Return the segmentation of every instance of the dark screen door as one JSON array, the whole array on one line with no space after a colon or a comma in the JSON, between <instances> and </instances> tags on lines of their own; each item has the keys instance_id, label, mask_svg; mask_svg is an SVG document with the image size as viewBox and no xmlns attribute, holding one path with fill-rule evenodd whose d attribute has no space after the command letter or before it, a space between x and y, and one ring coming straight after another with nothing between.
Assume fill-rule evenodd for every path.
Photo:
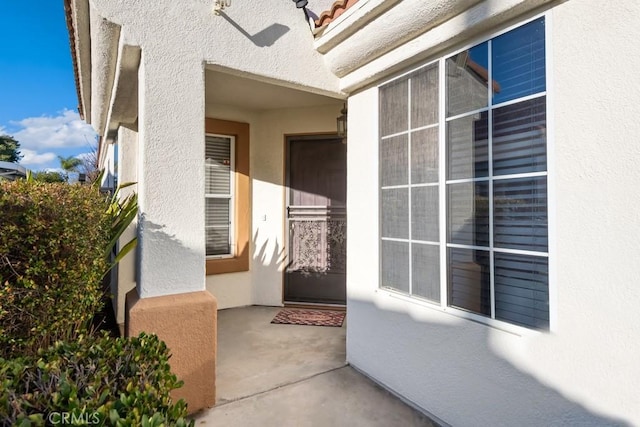
<instances>
[{"instance_id":1,"label":"dark screen door","mask_svg":"<svg viewBox=\"0 0 640 427\"><path fill-rule=\"evenodd\" d=\"M330 138L290 138L288 142L288 183L287 212L288 234L288 262L285 274L285 301L290 302L324 303L329 304L344 304L346 299L346 146L340 139Z\"/></svg>"}]
</instances>

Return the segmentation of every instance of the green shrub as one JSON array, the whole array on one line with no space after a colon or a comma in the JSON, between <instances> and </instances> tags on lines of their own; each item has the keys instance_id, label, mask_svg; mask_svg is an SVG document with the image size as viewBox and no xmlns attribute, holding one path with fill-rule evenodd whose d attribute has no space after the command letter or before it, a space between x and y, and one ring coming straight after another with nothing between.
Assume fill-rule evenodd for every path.
<instances>
[{"instance_id":1,"label":"green shrub","mask_svg":"<svg viewBox=\"0 0 640 427\"><path fill-rule=\"evenodd\" d=\"M33 173L33 180L41 182L47 182L51 183L56 182L61 183L66 181L65 177L62 173L53 171L40 171Z\"/></svg>"},{"instance_id":2,"label":"green shrub","mask_svg":"<svg viewBox=\"0 0 640 427\"><path fill-rule=\"evenodd\" d=\"M101 308L103 292L101 281L109 267L105 252L111 238L111 217L106 213L110 202L93 187L47 183L20 180L12 182L0 182L0 282L0 357L8 358L25 354L35 354L39 348L44 348L59 340L71 340L86 332L92 317Z\"/></svg>"},{"instance_id":3,"label":"green shrub","mask_svg":"<svg viewBox=\"0 0 640 427\"><path fill-rule=\"evenodd\" d=\"M154 426L165 425L194 425L185 420L187 409L183 400L173 403L170 397L170 391L182 385L170 371L168 349L155 335L142 334L136 338L82 337L75 343L58 343L46 350L40 351L37 357L28 357L9 360L0 360L0 425L42 425L59 423L67 413L67 425L74 420L82 425Z\"/></svg>"}]
</instances>

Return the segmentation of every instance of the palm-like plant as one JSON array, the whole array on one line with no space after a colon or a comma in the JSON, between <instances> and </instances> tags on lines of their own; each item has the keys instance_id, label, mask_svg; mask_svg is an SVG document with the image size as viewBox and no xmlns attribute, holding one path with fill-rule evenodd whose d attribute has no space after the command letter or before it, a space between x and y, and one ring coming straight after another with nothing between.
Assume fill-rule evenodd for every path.
<instances>
[{"instance_id":1,"label":"palm-like plant","mask_svg":"<svg viewBox=\"0 0 640 427\"><path fill-rule=\"evenodd\" d=\"M77 168L82 164L82 160L78 158L72 156L66 157L58 156L60 163L61 168L67 172L73 172L77 171Z\"/></svg>"}]
</instances>

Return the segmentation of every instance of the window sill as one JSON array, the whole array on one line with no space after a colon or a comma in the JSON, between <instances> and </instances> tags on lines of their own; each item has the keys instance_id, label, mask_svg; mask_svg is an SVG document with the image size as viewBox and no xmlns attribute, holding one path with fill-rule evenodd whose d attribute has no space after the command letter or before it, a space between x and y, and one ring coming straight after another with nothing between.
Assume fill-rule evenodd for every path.
<instances>
[{"instance_id":1,"label":"window sill","mask_svg":"<svg viewBox=\"0 0 640 427\"><path fill-rule=\"evenodd\" d=\"M377 288L378 293L386 297L397 299L408 303L449 315L465 320L475 322L499 331L522 337L534 337L553 331L546 331L531 329L508 323L498 320L489 318L449 306L443 308L440 304L408 296L408 295L386 288Z\"/></svg>"},{"instance_id":2,"label":"window sill","mask_svg":"<svg viewBox=\"0 0 640 427\"><path fill-rule=\"evenodd\" d=\"M207 258L206 261L206 275L210 275L248 271L249 267L248 256L241 255L233 257Z\"/></svg>"}]
</instances>

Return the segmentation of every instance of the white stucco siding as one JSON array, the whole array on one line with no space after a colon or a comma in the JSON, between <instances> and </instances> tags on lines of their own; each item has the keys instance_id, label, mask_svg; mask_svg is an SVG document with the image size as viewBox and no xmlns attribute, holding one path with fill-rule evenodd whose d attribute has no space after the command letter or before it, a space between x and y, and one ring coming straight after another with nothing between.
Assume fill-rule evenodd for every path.
<instances>
[{"instance_id":1,"label":"white stucco siding","mask_svg":"<svg viewBox=\"0 0 640 427\"><path fill-rule=\"evenodd\" d=\"M138 136L137 131L121 126L118 130L117 144L118 148L118 175L119 185L130 183L137 183L137 170ZM125 321L125 301L126 293L136 287L135 276L135 270L136 254L134 249L120 261L117 266L117 286L112 287L112 299L116 316L116 320L119 325L123 325ZM125 231L119 240L120 249L136 236L137 226L137 218L132 223ZM122 189L120 193L122 198L126 197L137 190L137 185L132 185Z\"/></svg>"},{"instance_id":2,"label":"white stucco siding","mask_svg":"<svg viewBox=\"0 0 640 427\"><path fill-rule=\"evenodd\" d=\"M425 2L404 0L400 2L393 8L380 17L372 13L366 13L369 3L362 4L361 12L357 10L344 21L340 21L316 42L316 46L323 50L327 48L325 59L331 70L341 77L340 89L349 93L387 76L392 72L399 71L418 61L432 57L442 51L491 31L509 21L544 6L552 0L530 0L470 1L442 0ZM339 32L354 33L335 46L332 39L341 38ZM356 31L351 27L354 25L363 26ZM325 44L325 37L329 38Z\"/></svg>"},{"instance_id":3,"label":"white stucco siding","mask_svg":"<svg viewBox=\"0 0 640 427\"><path fill-rule=\"evenodd\" d=\"M349 362L404 398L448 423L458 426L493 425L585 425L640 424L640 409L637 398L640 370L637 360L640 350L640 290L637 286L640 230L638 189L640 185L640 149L637 144L640 88L629 73L640 65L635 42L640 36L640 5L631 0L604 5L600 2L571 0L554 7L547 16L547 25L551 26L547 65L553 71L547 84L549 100L549 161L551 305L555 322L551 332L519 335L448 314L440 309L378 289L378 212L372 208L378 205L377 126L378 105L376 87L353 94L349 100L348 200L348 307L347 356Z\"/></svg>"},{"instance_id":4,"label":"white stucco siding","mask_svg":"<svg viewBox=\"0 0 640 427\"><path fill-rule=\"evenodd\" d=\"M199 291L205 288L204 273L204 233L193 224L204 224L204 132L204 67L200 61L177 58L175 63L168 63L162 53L143 50L139 75L139 126L138 179L139 213L137 286L139 295L143 298L155 296Z\"/></svg>"},{"instance_id":5,"label":"white stucco siding","mask_svg":"<svg viewBox=\"0 0 640 427\"><path fill-rule=\"evenodd\" d=\"M207 289L218 298L219 308L226 308L253 304L260 305L277 306L282 305L283 289L283 269L286 262L285 213L285 135L321 133L335 133L336 125L336 117L340 114L341 104L328 98L330 105L292 109L281 109L261 111L254 111L220 105L207 105L206 112L207 117L250 123L251 216L250 271L206 276Z\"/></svg>"},{"instance_id":6,"label":"white stucco siding","mask_svg":"<svg viewBox=\"0 0 640 427\"><path fill-rule=\"evenodd\" d=\"M204 158L204 109L205 103L204 64L213 69L232 71L236 75L249 75L253 78L315 93L339 96L338 78L325 67L322 56L313 49L313 37L303 12L292 2L236 2L220 16L214 15L212 1L197 0L184 3L162 0L153 4L120 0L90 0L92 33L96 34L92 55L92 112L94 125L100 133L113 124L103 122L105 117L116 117L107 111L116 102L109 99L112 89L118 44L140 48L138 95L139 159L137 171L140 213L136 280L139 294L142 298L203 290L207 285L204 267L204 202L203 198ZM249 295L257 301L280 302L274 290L249 292L245 280L240 292L227 304L238 305ZM271 208L269 215L272 221L281 221L281 214ZM263 238L277 244L268 231ZM272 154L265 154L265 163ZM315 126L302 131L314 131Z\"/></svg>"},{"instance_id":7,"label":"white stucco siding","mask_svg":"<svg viewBox=\"0 0 640 427\"><path fill-rule=\"evenodd\" d=\"M290 1L266 2L237 1L218 16L213 14L213 1L201 0L179 3L167 0L156 2L151 6L145 2L92 0L91 4L101 16L122 27L122 33L126 44L141 46L142 50L152 50L163 54L168 62L182 60L188 57L239 73L246 73L268 79L274 79L290 86L325 94L339 93L338 80L324 64L323 58L313 47L313 37L303 12Z\"/></svg>"},{"instance_id":8,"label":"white stucco siding","mask_svg":"<svg viewBox=\"0 0 640 427\"><path fill-rule=\"evenodd\" d=\"M608 4L591 1L571 1L553 9L553 89L555 133L557 281L558 287L558 332L564 338L558 353L564 354L562 368L549 374L549 380L570 386L571 394L599 409L625 415L628 419L640 424L640 406L637 393L640 382L640 313L639 261L640 257L640 198L637 193L640 186L640 146L637 139L640 134L640 87L630 71L640 67L640 56L637 42L640 38L640 2L627 0ZM543 350L535 346L531 359ZM571 354L579 355L580 363Z\"/></svg>"}]
</instances>

